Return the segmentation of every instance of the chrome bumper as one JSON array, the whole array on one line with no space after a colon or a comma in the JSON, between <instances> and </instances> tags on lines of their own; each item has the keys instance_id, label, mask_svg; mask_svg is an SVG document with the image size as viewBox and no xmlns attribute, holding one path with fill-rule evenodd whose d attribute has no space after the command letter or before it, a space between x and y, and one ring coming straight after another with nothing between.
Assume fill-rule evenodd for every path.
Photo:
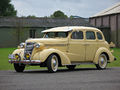
<instances>
[{"instance_id":1,"label":"chrome bumper","mask_svg":"<svg viewBox=\"0 0 120 90\"><path fill-rule=\"evenodd\" d=\"M9 60L9 63L13 64L11 63L15 63L28 64L40 64L42 62L39 60Z\"/></svg>"},{"instance_id":2,"label":"chrome bumper","mask_svg":"<svg viewBox=\"0 0 120 90\"><path fill-rule=\"evenodd\" d=\"M8 57L10 60L8 62L12 64L13 63L28 64L40 64L42 62L39 60L15 60L15 55L10 54Z\"/></svg>"}]
</instances>

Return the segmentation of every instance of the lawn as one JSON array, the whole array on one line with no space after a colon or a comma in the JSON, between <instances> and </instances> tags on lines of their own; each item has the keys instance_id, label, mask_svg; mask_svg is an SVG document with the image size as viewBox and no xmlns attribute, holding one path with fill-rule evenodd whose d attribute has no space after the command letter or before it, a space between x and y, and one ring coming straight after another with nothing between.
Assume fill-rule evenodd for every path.
<instances>
[{"instance_id":1,"label":"lawn","mask_svg":"<svg viewBox=\"0 0 120 90\"><path fill-rule=\"evenodd\" d=\"M8 55L12 53L16 48L0 48L0 70L13 70L13 65L8 63ZM115 48L113 49L114 51L113 55L117 58L117 61L111 62L113 63L108 64L108 67L120 67L120 48ZM29 66L31 67L26 67L26 69L44 69L39 67L40 66ZM77 66L77 68L84 67L96 67L93 65L81 65Z\"/></svg>"}]
</instances>

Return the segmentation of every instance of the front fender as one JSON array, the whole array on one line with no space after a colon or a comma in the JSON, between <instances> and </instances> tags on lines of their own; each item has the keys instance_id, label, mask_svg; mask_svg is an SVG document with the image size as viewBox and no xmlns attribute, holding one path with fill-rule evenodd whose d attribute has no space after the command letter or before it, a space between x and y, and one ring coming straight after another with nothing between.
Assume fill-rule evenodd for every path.
<instances>
[{"instance_id":1,"label":"front fender","mask_svg":"<svg viewBox=\"0 0 120 90\"><path fill-rule=\"evenodd\" d=\"M108 48L102 47L98 49L96 53L94 58L93 63L98 64L98 61L100 54L105 53L108 55L109 59L108 61L110 62L114 61L114 57L110 51L111 50L106 49Z\"/></svg>"},{"instance_id":2,"label":"front fender","mask_svg":"<svg viewBox=\"0 0 120 90\"><path fill-rule=\"evenodd\" d=\"M66 57L68 56L64 54L66 53L64 53L59 50L51 48L52 49L44 49L44 50L37 53L33 55L32 59L38 59L42 61L40 62L44 62L48 57L50 55L53 53L56 53L60 56L61 60L61 64L64 65L68 65L69 64L70 66L71 63L68 57Z\"/></svg>"},{"instance_id":3,"label":"front fender","mask_svg":"<svg viewBox=\"0 0 120 90\"><path fill-rule=\"evenodd\" d=\"M21 56L21 60L23 60L24 56L24 49L17 49L15 50L14 50L12 54L19 54Z\"/></svg>"}]
</instances>

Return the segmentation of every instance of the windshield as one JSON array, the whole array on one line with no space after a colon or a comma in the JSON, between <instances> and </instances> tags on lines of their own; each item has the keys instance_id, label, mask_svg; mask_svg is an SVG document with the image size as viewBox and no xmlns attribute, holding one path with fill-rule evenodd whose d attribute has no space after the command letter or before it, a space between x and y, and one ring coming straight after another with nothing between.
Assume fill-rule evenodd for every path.
<instances>
[{"instance_id":1,"label":"windshield","mask_svg":"<svg viewBox=\"0 0 120 90\"><path fill-rule=\"evenodd\" d=\"M48 32L44 34L44 38L66 38L68 36L68 32Z\"/></svg>"}]
</instances>

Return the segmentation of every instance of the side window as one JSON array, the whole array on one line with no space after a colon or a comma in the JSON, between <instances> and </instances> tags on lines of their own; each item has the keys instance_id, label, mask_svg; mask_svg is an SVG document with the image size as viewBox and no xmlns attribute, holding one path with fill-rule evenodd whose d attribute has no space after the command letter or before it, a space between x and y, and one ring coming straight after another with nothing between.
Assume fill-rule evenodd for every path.
<instances>
[{"instance_id":1,"label":"side window","mask_svg":"<svg viewBox=\"0 0 120 90\"><path fill-rule=\"evenodd\" d=\"M102 33L97 32L97 38L100 40L104 39L103 38L101 34Z\"/></svg>"},{"instance_id":2,"label":"side window","mask_svg":"<svg viewBox=\"0 0 120 90\"><path fill-rule=\"evenodd\" d=\"M93 40L97 39L95 37L95 33L92 31L87 31L86 34L86 39Z\"/></svg>"},{"instance_id":3,"label":"side window","mask_svg":"<svg viewBox=\"0 0 120 90\"><path fill-rule=\"evenodd\" d=\"M81 31L75 31L74 33L73 31L71 38L74 39L83 39L83 32Z\"/></svg>"},{"instance_id":4,"label":"side window","mask_svg":"<svg viewBox=\"0 0 120 90\"><path fill-rule=\"evenodd\" d=\"M48 32L50 33L46 33L45 38L54 38L55 37L55 33L53 32Z\"/></svg>"},{"instance_id":5,"label":"side window","mask_svg":"<svg viewBox=\"0 0 120 90\"><path fill-rule=\"evenodd\" d=\"M58 32L57 35L59 37L63 37L64 38L68 36L68 33L66 32Z\"/></svg>"}]
</instances>

